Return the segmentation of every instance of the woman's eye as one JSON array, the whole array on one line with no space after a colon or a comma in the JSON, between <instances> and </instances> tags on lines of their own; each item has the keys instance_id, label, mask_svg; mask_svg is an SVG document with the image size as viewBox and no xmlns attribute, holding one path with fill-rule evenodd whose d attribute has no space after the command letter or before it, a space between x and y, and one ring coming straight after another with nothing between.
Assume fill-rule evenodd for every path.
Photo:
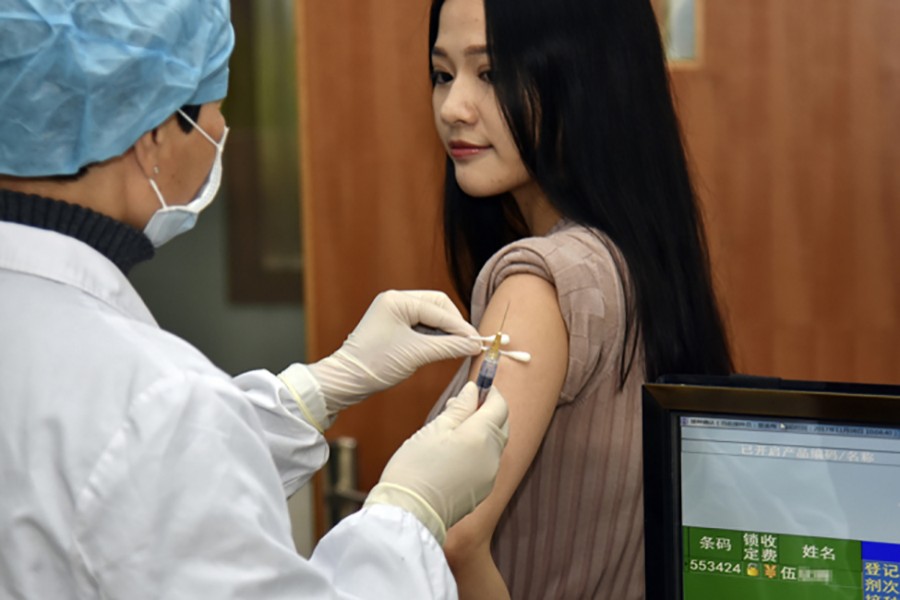
<instances>
[{"instance_id":1,"label":"woman's eye","mask_svg":"<svg viewBox=\"0 0 900 600\"><path fill-rule=\"evenodd\" d=\"M434 70L436 71L432 71L431 76L432 85L440 85L448 83L453 79L448 72L440 71Z\"/></svg>"},{"instance_id":2,"label":"woman's eye","mask_svg":"<svg viewBox=\"0 0 900 600\"><path fill-rule=\"evenodd\" d=\"M484 70L486 71L482 71L479 75L480 78L487 83L492 84L493 82L492 71L490 70Z\"/></svg>"}]
</instances>

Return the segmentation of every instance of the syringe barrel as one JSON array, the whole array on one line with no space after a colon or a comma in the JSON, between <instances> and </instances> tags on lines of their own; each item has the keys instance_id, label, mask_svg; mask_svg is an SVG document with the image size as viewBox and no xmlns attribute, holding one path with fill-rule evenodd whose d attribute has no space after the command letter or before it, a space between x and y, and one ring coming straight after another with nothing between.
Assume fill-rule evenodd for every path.
<instances>
[{"instance_id":1,"label":"syringe barrel","mask_svg":"<svg viewBox=\"0 0 900 600\"><path fill-rule=\"evenodd\" d=\"M499 360L492 360L486 357L483 361L476 380L476 385L479 391L478 406L480 407L484 402L488 392L493 383L499 362Z\"/></svg>"}]
</instances>

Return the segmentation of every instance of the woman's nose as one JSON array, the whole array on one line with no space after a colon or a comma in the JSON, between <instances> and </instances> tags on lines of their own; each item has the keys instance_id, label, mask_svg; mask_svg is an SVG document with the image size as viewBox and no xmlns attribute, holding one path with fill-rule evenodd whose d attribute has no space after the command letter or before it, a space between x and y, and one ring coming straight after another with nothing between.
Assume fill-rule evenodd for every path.
<instances>
[{"instance_id":1,"label":"woman's nose","mask_svg":"<svg viewBox=\"0 0 900 600\"><path fill-rule=\"evenodd\" d=\"M471 123L475 121L477 113L475 109L475 104L472 98L472 91L466 84L464 80L457 79L450 84L446 95L441 104L440 111L441 118L446 124L461 123Z\"/></svg>"}]
</instances>

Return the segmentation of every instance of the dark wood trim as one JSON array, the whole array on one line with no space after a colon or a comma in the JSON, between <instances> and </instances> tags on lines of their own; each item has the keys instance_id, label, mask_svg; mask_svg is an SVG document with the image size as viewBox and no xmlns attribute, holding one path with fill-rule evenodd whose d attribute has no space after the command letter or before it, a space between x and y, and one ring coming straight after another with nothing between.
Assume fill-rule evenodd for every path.
<instances>
[{"instance_id":1,"label":"dark wood trim","mask_svg":"<svg viewBox=\"0 0 900 600\"><path fill-rule=\"evenodd\" d=\"M265 266L263 259L263 228L262 209L266 202L260 184L256 158L258 138L256 121L257 107L255 96L257 83L254 74L256 41L252 0L234 0L231 7L233 24L236 36L236 47L230 62L231 78L228 97L223 108L231 128L224 157L225 167L224 173L228 206L228 284L230 301L237 303L301 303L303 299L302 269L275 269ZM301 204L298 197L295 204Z\"/></svg>"}]
</instances>

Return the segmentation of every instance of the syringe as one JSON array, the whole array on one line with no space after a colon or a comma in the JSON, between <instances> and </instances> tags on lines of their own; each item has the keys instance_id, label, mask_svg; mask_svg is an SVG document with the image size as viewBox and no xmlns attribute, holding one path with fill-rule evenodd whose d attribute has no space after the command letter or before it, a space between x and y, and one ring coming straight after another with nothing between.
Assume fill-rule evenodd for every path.
<instances>
[{"instance_id":1,"label":"syringe","mask_svg":"<svg viewBox=\"0 0 900 600\"><path fill-rule=\"evenodd\" d=\"M501 322L500 329L495 336L491 345L486 352L476 380L476 385L478 389L478 407L480 407L484 402L495 377L499 362L501 341L503 337L502 330L509 308L508 303Z\"/></svg>"}]
</instances>

